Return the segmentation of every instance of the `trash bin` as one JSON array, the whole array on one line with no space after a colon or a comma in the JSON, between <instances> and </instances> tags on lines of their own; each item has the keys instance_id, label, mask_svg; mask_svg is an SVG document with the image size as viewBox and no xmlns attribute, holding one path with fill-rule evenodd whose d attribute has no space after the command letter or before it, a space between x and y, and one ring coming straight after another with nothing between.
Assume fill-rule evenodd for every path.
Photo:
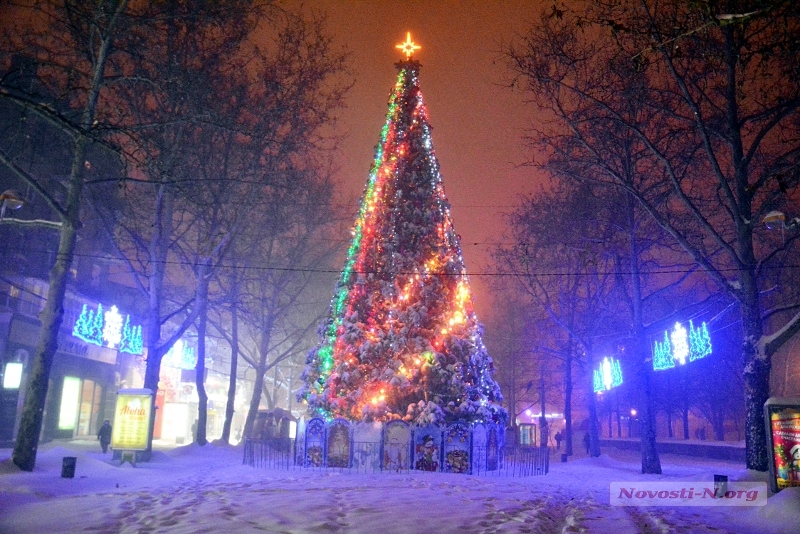
<instances>
[{"instance_id":1,"label":"trash bin","mask_svg":"<svg viewBox=\"0 0 800 534\"><path fill-rule=\"evenodd\" d=\"M75 457L63 457L61 477L64 478L74 478L77 458Z\"/></svg>"},{"instance_id":2,"label":"trash bin","mask_svg":"<svg viewBox=\"0 0 800 534\"><path fill-rule=\"evenodd\" d=\"M563 463L568 461L568 457L567 453L562 453L561 456L561 462Z\"/></svg>"}]
</instances>

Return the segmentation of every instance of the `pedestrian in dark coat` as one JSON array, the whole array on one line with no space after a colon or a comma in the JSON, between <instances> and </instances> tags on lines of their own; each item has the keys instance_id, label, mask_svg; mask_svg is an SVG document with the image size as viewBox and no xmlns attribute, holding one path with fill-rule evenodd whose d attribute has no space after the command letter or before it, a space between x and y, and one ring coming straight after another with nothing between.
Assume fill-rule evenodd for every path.
<instances>
[{"instance_id":1,"label":"pedestrian in dark coat","mask_svg":"<svg viewBox=\"0 0 800 534\"><path fill-rule=\"evenodd\" d=\"M112 429L109 420L105 420L98 433L98 440L99 440L104 454L106 453L108 448L111 441Z\"/></svg>"}]
</instances>

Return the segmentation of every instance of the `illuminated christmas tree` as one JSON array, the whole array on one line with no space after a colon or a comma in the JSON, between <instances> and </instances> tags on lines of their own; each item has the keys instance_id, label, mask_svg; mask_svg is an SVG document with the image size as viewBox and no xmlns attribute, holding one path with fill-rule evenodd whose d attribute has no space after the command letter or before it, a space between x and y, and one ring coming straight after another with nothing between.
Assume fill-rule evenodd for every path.
<instances>
[{"instance_id":1,"label":"illuminated christmas tree","mask_svg":"<svg viewBox=\"0 0 800 534\"><path fill-rule=\"evenodd\" d=\"M493 376L493 364L482 341L482 331L473 308L473 300L458 237L455 233L431 139L431 129L419 85L420 64L411 57L417 47L408 36L406 43L398 46L406 53L406 59L396 64L399 76L390 97L388 113L354 227L353 240L331 304L329 317L320 327L321 344L309 352L302 377L305 383L297 397L307 400L311 414L325 418L342 417L351 420L384 421L400 419L419 424L459 421L505 421L508 415L499 404L503 398Z\"/></svg>"}]
</instances>

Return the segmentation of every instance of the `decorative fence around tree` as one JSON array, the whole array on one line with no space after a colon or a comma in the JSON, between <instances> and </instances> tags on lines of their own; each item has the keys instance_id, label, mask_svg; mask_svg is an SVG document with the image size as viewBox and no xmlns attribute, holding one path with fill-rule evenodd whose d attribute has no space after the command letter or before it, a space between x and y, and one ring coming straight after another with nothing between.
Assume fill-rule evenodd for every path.
<instances>
[{"instance_id":1,"label":"decorative fence around tree","mask_svg":"<svg viewBox=\"0 0 800 534\"><path fill-rule=\"evenodd\" d=\"M302 420L298 423L296 438L267 437L260 439L245 439L243 463L251 466L284 469L312 469L359 473L421 471L521 477L547 474L549 470L549 447L506 447L505 430L501 425L478 423L473 424L455 423L442 427L433 425L422 427L410 425L402 421L392 421L388 423L354 423L340 418L327 423L318 417L308 421Z\"/></svg>"}]
</instances>

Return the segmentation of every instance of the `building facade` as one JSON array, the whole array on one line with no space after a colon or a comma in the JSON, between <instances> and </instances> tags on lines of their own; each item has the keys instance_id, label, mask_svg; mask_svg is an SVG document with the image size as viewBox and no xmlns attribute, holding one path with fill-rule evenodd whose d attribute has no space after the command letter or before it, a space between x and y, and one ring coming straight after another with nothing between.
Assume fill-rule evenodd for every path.
<instances>
[{"instance_id":1,"label":"building facade","mask_svg":"<svg viewBox=\"0 0 800 534\"><path fill-rule=\"evenodd\" d=\"M91 301L70 290L64 301L65 313L58 339L58 347L51 369L41 437L42 441L80 437L94 437L103 421L112 417L117 389L124 386L124 378L131 375L131 369L142 356L140 337L132 351L137 353L125 352L125 348L111 331L117 315L121 316L131 330L131 318L109 303ZM0 364L0 446L11 446L16 438L20 416L25 397L25 385L41 329L39 317L45 301L48 285L44 280L30 277L3 277L0 281ZM86 324L89 315L92 319L94 332L83 331L77 325ZM104 326L109 340L102 337Z\"/></svg>"}]
</instances>

